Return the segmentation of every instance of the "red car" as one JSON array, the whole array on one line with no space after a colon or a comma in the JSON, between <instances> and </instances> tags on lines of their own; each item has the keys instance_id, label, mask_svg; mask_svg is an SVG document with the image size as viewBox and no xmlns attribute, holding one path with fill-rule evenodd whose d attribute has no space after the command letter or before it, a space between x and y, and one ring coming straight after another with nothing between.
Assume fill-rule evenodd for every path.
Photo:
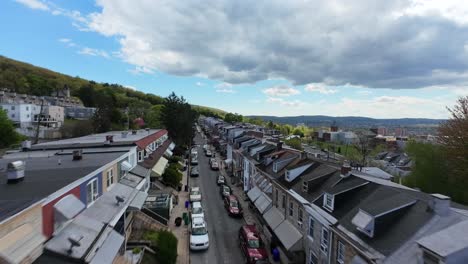
<instances>
[{"instance_id":1,"label":"red car","mask_svg":"<svg viewBox=\"0 0 468 264\"><path fill-rule=\"evenodd\" d=\"M258 232L255 225L245 225L240 228L239 233L239 241L241 249L246 259L248 264L268 263L268 254Z\"/></svg>"},{"instance_id":2,"label":"red car","mask_svg":"<svg viewBox=\"0 0 468 264\"><path fill-rule=\"evenodd\" d=\"M236 196L234 195L229 195L224 198L224 204L227 211L230 216L238 217L242 217L243 214L242 209L238 200Z\"/></svg>"}]
</instances>

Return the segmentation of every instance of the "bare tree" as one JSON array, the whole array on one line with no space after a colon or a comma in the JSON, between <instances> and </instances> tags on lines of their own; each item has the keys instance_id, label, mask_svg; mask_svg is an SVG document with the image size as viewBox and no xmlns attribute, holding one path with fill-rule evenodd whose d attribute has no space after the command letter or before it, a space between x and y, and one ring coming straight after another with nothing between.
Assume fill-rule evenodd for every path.
<instances>
[{"instance_id":1,"label":"bare tree","mask_svg":"<svg viewBox=\"0 0 468 264\"><path fill-rule=\"evenodd\" d=\"M445 148L447 156L447 160L454 171L454 175L463 176L468 176L468 96L458 98L456 105L452 108L446 107L451 114L451 118L440 126L438 130L439 134L439 141Z\"/></svg>"},{"instance_id":2,"label":"bare tree","mask_svg":"<svg viewBox=\"0 0 468 264\"><path fill-rule=\"evenodd\" d=\"M367 133L363 132L359 132L361 133L357 133L357 142L352 146L359 152L361 160L359 162L361 166L366 166L367 162L367 159L370 154L372 150L371 145L371 139Z\"/></svg>"}]
</instances>

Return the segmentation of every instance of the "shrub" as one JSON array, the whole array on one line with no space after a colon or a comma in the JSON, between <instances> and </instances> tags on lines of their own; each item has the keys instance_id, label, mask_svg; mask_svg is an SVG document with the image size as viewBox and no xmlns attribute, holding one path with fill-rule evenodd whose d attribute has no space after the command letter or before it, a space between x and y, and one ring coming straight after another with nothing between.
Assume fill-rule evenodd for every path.
<instances>
[{"instance_id":1,"label":"shrub","mask_svg":"<svg viewBox=\"0 0 468 264\"><path fill-rule=\"evenodd\" d=\"M174 234L169 231L159 231L157 246L157 251L158 259L160 264L172 264L176 263L177 257L177 243L178 243L177 239L174 235Z\"/></svg>"},{"instance_id":2,"label":"shrub","mask_svg":"<svg viewBox=\"0 0 468 264\"><path fill-rule=\"evenodd\" d=\"M182 179L182 173L179 172L177 167L181 165L177 163L178 164L171 164L165 171L162 176L163 180L164 183L175 188L177 187Z\"/></svg>"}]
</instances>

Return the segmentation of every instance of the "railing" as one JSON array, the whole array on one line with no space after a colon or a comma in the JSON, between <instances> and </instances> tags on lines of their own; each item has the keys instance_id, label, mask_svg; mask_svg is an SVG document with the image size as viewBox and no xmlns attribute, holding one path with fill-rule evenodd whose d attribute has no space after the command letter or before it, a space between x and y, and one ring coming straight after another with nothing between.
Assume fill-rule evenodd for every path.
<instances>
[{"instance_id":1,"label":"railing","mask_svg":"<svg viewBox=\"0 0 468 264\"><path fill-rule=\"evenodd\" d=\"M162 224L167 226L169 220L160 215L149 209L145 207L143 207L140 211L144 213L153 219L157 221Z\"/></svg>"}]
</instances>

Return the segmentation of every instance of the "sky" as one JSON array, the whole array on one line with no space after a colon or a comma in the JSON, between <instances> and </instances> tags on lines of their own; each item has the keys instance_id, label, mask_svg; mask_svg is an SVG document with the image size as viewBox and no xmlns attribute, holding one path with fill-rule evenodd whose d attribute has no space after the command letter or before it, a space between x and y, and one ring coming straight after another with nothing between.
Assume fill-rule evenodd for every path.
<instances>
[{"instance_id":1,"label":"sky","mask_svg":"<svg viewBox=\"0 0 468 264\"><path fill-rule=\"evenodd\" d=\"M390 1L358 0L352 2L345 0L239 1L107 0L6 0L0 2L0 55L26 62L66 74L100 82L116 83L147 93L166 96L172 92L185 97L190 103L218 108L246 115L271 115L282 116L305 115L359 116L379 118L449 118L447 106L452 107L460 96L468 96L468 2L463 0L394 0Z\"/></svg>"}]
</instances>

